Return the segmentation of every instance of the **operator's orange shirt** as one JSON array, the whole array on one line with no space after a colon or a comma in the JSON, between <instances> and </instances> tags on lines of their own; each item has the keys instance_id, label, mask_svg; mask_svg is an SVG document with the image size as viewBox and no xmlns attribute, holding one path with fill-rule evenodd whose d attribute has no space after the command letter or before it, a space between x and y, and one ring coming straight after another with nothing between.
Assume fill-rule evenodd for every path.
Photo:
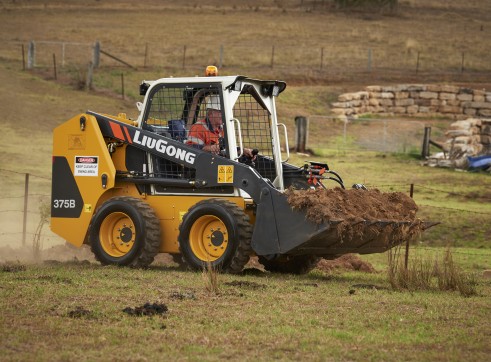
<instances>
[{"instance_id":1,"label":"operator's orange shirt","mask_svg":"<svg viewBox=\"0 0 491 362\"><path fill-rule=\"evenodd\" d=\"M192 125L188 133L186 144L202 149L206 145L219 144L219 138L223 137L223 131L220 127L220 129L210 130L211 126L205 119L197 121L194 125Z\"/></svg>"}]
</instances>

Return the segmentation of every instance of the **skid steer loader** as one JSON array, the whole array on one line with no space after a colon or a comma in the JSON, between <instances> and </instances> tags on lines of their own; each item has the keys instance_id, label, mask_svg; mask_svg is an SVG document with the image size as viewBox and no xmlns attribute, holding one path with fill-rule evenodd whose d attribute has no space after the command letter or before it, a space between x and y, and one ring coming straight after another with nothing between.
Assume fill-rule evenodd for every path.
<instances>
[{"instance_id":1,"label":"skid steer loader","mask_svg":"<svg viewBox=\"0 0 491 362\"><path fill-rule=\"evenodd\" d=\"M281 81L258 80L242 76L205 76L184 78L165 78L140 83L140 93L145 100L137 105L140 112L136 120L129 119L123 114L115 116L90 111L76 116L57 127L54 132L52 184L51 229L76 247L88 243L100 263L140 267L147 267L158 253L171 253L194 269L200 269L208 262L226 272L239 273L254 253L267 270L283 272L302 273L311 269L320 257L333 258L346 253L379 253L404 241L398 230L407 226L407 222L393 221L367 224L367 230L348 240L341 238L335 226L340 220L328 220L320 224L309 221L303 210L292 210L284 193L287 188L308 189L323 186L322 181L328 179L344 189L343 180L325 164L310 162L300 168L287 163L288 149L286 127L277 121L275 98L285 90L286 84ZM218 100L223 123L218 153L206 152L203 147L189 142L189 129L195 123L206 119L206 109L211 96ZM390 242L378 235L390 225ZM250 149L254 150L253 158L245 156ZM280 146L286 142L283 154Z\"/></svg>"}]
</instances>

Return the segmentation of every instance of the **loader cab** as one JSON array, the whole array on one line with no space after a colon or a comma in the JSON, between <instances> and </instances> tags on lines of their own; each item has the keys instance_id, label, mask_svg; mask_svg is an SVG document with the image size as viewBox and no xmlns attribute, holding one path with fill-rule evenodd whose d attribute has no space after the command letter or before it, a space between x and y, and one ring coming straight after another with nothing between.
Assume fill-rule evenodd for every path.
<instances>
[{"instance_id":1,"label":"loader cab","mask_svg":"<svg viewBox=\"0 0 491 362\"><path fill-rule=\"evenodd\" d=\"M211 97L218 99L223 126L221 130L209 129L219 134L221 152L219 156L241 162L245 161L242 155L244 148L256 149L260 152L255 161L251 164L262 177L268 179L281 189L283 185L279 136L277 126L274 97L286 87L283 82L275 89L278 93L274 95L275 82L254 80L243 77L197 77L195 78L164 78L146 85L144 106L139 119L139 126L144 129L172 139L199 147L191 142L190 129L198 122L206 127L211 127L207 118L207 103ZM149 171L158 177L192 179L195 171L177 163L148 154ZM192 193L200 193L207 192L223 194L236 194L240 192L228 186L193 190ZM190 193L189 189L170 188L154 185L151 193Z\"/></svg>"}]
</instances>

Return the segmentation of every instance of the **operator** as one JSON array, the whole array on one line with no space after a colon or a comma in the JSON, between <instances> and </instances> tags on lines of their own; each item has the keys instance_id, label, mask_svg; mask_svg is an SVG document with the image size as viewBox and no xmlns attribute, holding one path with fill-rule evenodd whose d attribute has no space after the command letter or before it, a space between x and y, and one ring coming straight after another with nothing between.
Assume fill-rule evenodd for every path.
<instances>
[{"instance_id":1,"label":"operator","mask_svg":"<svg viewBox=\"0 0 491 362\"><path fill-rule=\"evenodd\" d=\"M223 125L220 101L219 96L213 95L208 98L206 105L206 118L196 121L191 127L189 131L186 143L187 144L192 146L214 154L220 154L220 139L224 137L223 129ZM252 150L248 148L243 148L243 154L250 159L255 159L255 155L253 155Z\"/></svg>"}]
</instances>

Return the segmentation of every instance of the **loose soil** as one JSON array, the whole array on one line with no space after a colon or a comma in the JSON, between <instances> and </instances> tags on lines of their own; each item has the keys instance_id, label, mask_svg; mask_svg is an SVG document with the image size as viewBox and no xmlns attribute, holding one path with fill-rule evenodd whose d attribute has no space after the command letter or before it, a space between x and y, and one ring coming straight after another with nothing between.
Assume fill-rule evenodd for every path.
<instances>
[{"instance_id":1,"label":"loose soil","mask_svg":"<svg viewBox=\"0 0 491 362\"><path fill-rule=\"evenodd\" d=\"M233 281L224 283L225 285L238 287L241 288L249 288L254 290L266 288L266 285L254 282L248 281L239 280L235 280Z\"/></svg>"},{"instance_id":2,"label":"loose soil","mask_svg":"<svg viewBox=\"0 0 491 362\"><path fill-rule=\"evenodd\" d=\"M362 221L415 221L418 207L412 199L404 193L398 192L387 193L381 192L377 189L369 190L348 189L334 188L335 189L297 190L289 189L286 193L290 205L295 209L306 210L308 219L318 224L328 221L340 221L352 223L356 223Z\"/></svg>"},{"instance_id":3,"label":"loose soil","mask_svg":"<svg viewBox=\"0 0 491 362\"><path fill-rule=\"evenodd\" d=\"M338 270L349 270L360 271L370 273L374 273L375 271L374 267L370 263L363 261L360 257L355 254L347 254L333 260L329 260L325 259L320 260L316 268L320 270L328 272L332 272Z\"/></svg>"},{"instance_id":4,"label":"loose soil","mask_svg":"<svg viewBox=\"0 0 491 362\"><path fill-rule=\"evenodd\" d=\"M147 302L142 306L133 308L129 307L123 308L123 312L133 316L145 316L160 315L164 314L168 311L168 307L165 304L161 303L151 303Z\"/></svg>"},{"instance_id":5,"label":"loose soil","mask_svg":"<svg viewBox=\"0 0 491 362\"><path fill-rule=\"evenodd\" d=\"M333 188L329 189L301 190L289 189L286 192L287 199L292 208L305 211L307 219L317 224L330 223L337 233L336 238L346 245L358 245L367 246L369 241L377 245L381 242L389 248L413 238L424 230L422 221L416 218L417 206L413 200L405 194L400 192L382 192L377 189L370 190Z\"/></svg>"},{"instance_id":6,"label":"loose soil","mask_svg":"<svg viewBox=\"0 0 491 362\"><path fill-rule=\"evenodd\" d=\"M93 318L93 314L91 311L79 306L72 310L67 313L67 316L71 318Z\"/></svg>"}]
</instances>

